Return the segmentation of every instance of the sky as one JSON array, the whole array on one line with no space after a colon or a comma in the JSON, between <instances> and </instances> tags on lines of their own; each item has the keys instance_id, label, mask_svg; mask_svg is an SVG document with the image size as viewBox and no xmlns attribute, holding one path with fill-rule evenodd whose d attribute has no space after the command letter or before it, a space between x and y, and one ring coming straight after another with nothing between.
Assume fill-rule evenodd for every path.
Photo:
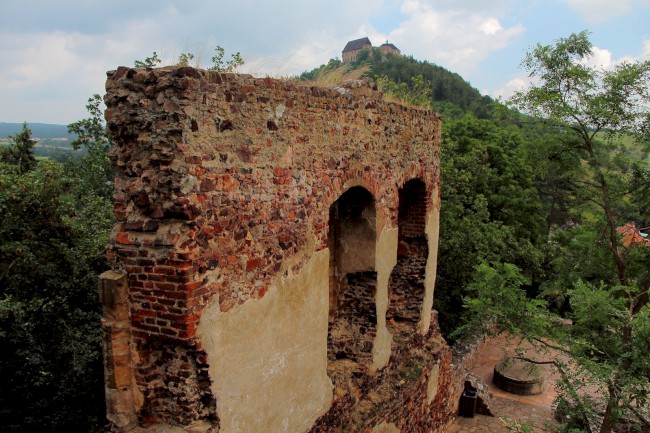
<instances>
[{"instance_id":1,"label":"sky","mask_svg":"<svg viewBox=\"0 0 650 433\"><path fill-rule=\"evenodd\" d=\"M246 63L239 71L259 76L288 77L311 69L338 57L347 41L367 36L376 47L389 40L407 55L436 64L459 74L484 95L506 98L527 83L526 73L519 67L525 52L538 43L546 44L587 29L594 47L593 64L608 68L623 61L650 60L650 0L110 0L0 0L0 122L33 122L67 124L88 116L84 105L95 92L103 95L107 71L144 59L156 51L166 64L174 64L180 53L192 51L199 66L208 67L216 45L224 47L227 53L240 52Z\"/></svg>"}]
</instances>

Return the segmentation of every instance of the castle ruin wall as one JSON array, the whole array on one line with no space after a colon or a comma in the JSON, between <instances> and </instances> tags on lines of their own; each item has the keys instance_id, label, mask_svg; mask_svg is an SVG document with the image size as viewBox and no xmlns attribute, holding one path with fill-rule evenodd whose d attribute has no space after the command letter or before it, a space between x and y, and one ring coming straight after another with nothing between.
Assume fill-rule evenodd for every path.
<instances>
[{"instance_id":1,"label":"castle ruin wall","mask_svg":"<svg viewBox=\"0 0 650 433\"><path fill-rule=\"evenodd\" d=\"M370 83L355 80L332 88L182 67L139 69L122 67L108 73L105 97L107 128L115 143L110 156L116 171L115 212L117 219L108 253L113 269L105 282L105 299L120 298L119 305L105 300L104 341L109 420L117 430L128 431L153 425L172 425L188 431L203 425L204 431L241 432L342 431L341 420L361 431L438 431L453 417L458 389L452 382L451 352L440 335L433 304L438 239L441 118L433 112L386 101ZM398 260L400 191L413 179L420 183L404 233L417 233L425 247L409 246L420 254L391 279ZM410 272L408 266L419 266L420 301L405 308L413 319L400 324L398 333L386 321L387 311L402 311L391 304L409 295L392 296L391 282ZM337 200L353 190L371 197L363 209ZM114 330L120 330L120 359L110 347ZM407 400L418 407L417 423L403 405ZM401 400L390 402L386 393L401 387ZM347 313L350 317L334 336L333 324ZM332 354L333 343L343 348Z\"/></svg>"}]
</instances>

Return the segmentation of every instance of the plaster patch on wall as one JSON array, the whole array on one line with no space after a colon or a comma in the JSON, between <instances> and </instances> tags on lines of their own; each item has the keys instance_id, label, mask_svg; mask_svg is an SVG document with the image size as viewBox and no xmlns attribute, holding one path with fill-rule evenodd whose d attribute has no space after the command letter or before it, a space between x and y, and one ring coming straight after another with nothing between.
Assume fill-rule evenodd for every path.
<instances>
[{"instance_id":1,"label":"plaster patch on wall","mask_svg":"<svg viewBox=\"0 0 650 433\"><path fill-rule=\"evenodd\" d=\"M376 308L377 316L377 331L373 346L373 363L369 371L373 373L387 365L390 359L391 351L391 347L393 339L386 326L386 313L388 306L388 285L391 272L397 261L398 228L386 229L381 232L376 243L375 260L375 268L377 272Z\"/></svg>"},{"instance_id":2,"label":"plaster patch on wall","mask_svg":"<svg viewBox=\"0 0 650 433\"><path fill-rule=\"evenodd\" d=\"M214 303L204 311L197 332L210 362L209 372L215 397L222 433L243 433L259 431L288 432L305 431L321 415L329 409L332 399L332 384L326 373L327 359L328 293L328 272L329 252L325 249L313 254L298 274L278 279L262 299L252 300L225 313L220 312L218 303Z\"/></svg>"},{"instance_id":3,"label":"plaster patch on wall","mask_svg":"<svg viewBox=\"0 0 650 433\"><path fill-rule=\"evenodd\" d=\"M401 433L401 432L394 423L389 423L383 422L372 429L371 433Z\"/></svg>"},{"instance_id":4,"label":"plaster patch on wall","mask_svg":"<svg viewBox=\"0 0 650 433\"><path fill-rule=\"evenodd\" d=\"M383 328L385 307L376 308L378 276L382 287L385 279L377 269L375 253L380 236L399 219L399 186L407 179L420 178L430 193L439 181L441 117L430 111L384 101L373 85L359 81L341 85L345 92L330 88L184 67L140 68L121 67L108 73L105 96L107 128L116 141L109 155L115 169L115 227L106 256L114 269L127 270L133 354L132 367L139 376L140 401L128 405L144 409L138 422L188 424L187 431L198 430L196 422L214 427L218 414L220 431L304 431L318 414L325 412L314 425L317 431L350 432L349 421L364 429L386 419L417 433L441 428L453 415L454 408L443 404L453 382L441 379L435 404L426 405L426 377L398 396L399 406L380 406L355 392L332 403L327 361L327 259L334 261L337 250L321 251L329 247L328 219L333 201L349 188L362 185L374 198L374 214L344 241L363 250L345 265L354 264L343 284L356 288L342 309L362 313L365 340L352 341L350 358L359 359L354 371L343 371L341 377L352 376L355 388L376 392L402 384L391 360L381 375L368 375L375 353L381 367L390 352L390 334ZM426 366L440 358L440 377L449 377L451 359L431 309L435 268L431 268L434 249L429 249L427 308L421 300L424 295L424 269L418 275L417 309L411 307L408 325L423 321L403 332L415 343L399 353L405 362L420 358ZM197 394L210 410L197 412ZM165 383L186 383L169 394ZM414 334L430 324L426 339ZM423 403L422 411L412 412L412 402ZM434 246L434 236L428 231L428 243ZM393 243L379 253L396 249ZM424 251L418 264L428 258ZM119 411L109 406L109 415Z\"/></svg>"},{"instance_id":5,"label":"plaster patch on wall","mask_svg":"<svg viewBox=\"0 0 650 433\"><path fill-rule=\"evenodd\" d=\"M283 116L286 109L286 106L282 104L278 104L275 109L275 114L276 118L280 119Z\"/></svg>"},{"instance_id":6,"label":"plaster patch on wall","mask_svg":"<svg viewBox=\"0 0 650 433\"><path fill-rule=\"evenodd\" d=\"M425 292L420 322L418 327L422 335L426 335L429 330L431 319L431 312L433 305L433 300L437 269L438 244L439 236L440 208L440 199L438 191L438 186L435 185L431 194L431 203L433 204L427 212L425 231L429 247L429 253L426 266L425 275Z\"/></svg>"},{"instance_id":7,"label":"plaster patch on wall","mask_svg":"<svg viewBox=\"0 0 650 433\"><path fill-rule=\"evenodd\" d=\"M429 374L429 377L427 385L427 403L431 404L435 397L437 393L438 389L440 368L439 364L435 364L432 368Z\"/></svg>"}]
</instances>

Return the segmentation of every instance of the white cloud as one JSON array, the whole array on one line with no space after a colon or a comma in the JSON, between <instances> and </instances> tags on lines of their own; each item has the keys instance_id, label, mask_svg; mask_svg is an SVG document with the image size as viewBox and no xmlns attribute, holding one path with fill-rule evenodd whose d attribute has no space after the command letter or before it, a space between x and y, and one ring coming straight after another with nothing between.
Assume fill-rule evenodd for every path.
<instances>
[{"instance_id":1,"label":"white cloud","mask_svg":"<svg viewBox=\"0 0 650 433\"><path fill-rule=\"evenodd\" d=\"M493 91L491 96L495 98L500 98L504 100L510 98L516 91L520 91L530 86L530 81L529 77L525 75L521 75L514 78L509 81L503 86Z\"/></svg>"},{"instance_id":2,"label":"white cloud","mask_svg":"<svg viewBox=\"0 0 650 433\"><path fill-rule=\"evenodd\" d=\"M134 59L143 59L155 51L166 63L174 62L181 52L193 52L202 66L209 66L214 47L221 44L229 53L239 51L248 64L241 70L278 75L297 74L341 55L340 51L352 32L376 14L385 12L383 0L336 0L312 2L241 0L237 2L213 2L207 1L183 2L174 0L146 1L134 4L129 0L117 0L109 6L95 2L82 4L69 0L53 3L43 0L3 0L0 17L0 93L4 102L0 106L0 121L39 121L68 123L86 115L84 108L87 98L93 93L103 93L106 71L121 65L133 65ZM54 110L46 101L60 101Z\"/></svg>"},{"instance_id":3,"label":"white cloud","mask_svg":"<svg viewBox=\"0 0 650 433\"><path fill-rule=\"evenodd\" d=\"M447 8L447 2L443 1L445 8L436 8L437 3L423 0L404 0L401 11L409 17L388 35L404 53L411 54L420 59L427 59L462 75L467 74L476 69L480 63L493 53L507 46L525 30L521 24L505 29L498 17L484 13L478 13L463 9Z\"/></svg>"},{"instance_id":4,"label":"white cloud","mask_svg":"<svg viewBox=\"0 0 650 433\"><path fill-rule=\"evenodd\" d=\"M635 57L630 55L623 56L615 59L611 51L596 46L592 47L593 55L580 63L590 67L603 70L613 70L616 66L626 62L630 62L650 60L650 40L644 40L643 44L644 48L640 55ZM507 99L512 96L515 92L529 87L532 81L527 75L521 74L511 79L507 83L491 92L491 96L498 98Z\"/></svg>"},{"instance_id":5,"label":"white cloud","mask_svg":"<svg viewBox=\"0 0 650 433\"><path fill-rule=\"evenodd\" d=\"M588 23L593 25L608 21L614 18L630 13L633 9L636 3L641 4L650 5L650 0L563 0L572 8Z\"/></svg>"},{"instance_id":6,"label":"white cloud","mask_svg":"<svg viewBox=\"0 0 650 433\"><path fill-rule=\"evenodd\" d=\"M68 123L85 115L84 104L91 93L103 93L106 71L148 56L154 51L168 63L175 61L181 52L193 52L202 66L209 66L214 47L221 44L229 53L239 51L247 63L240 71L263 75L286 76L314 68L334 57L340 57L343 46L350 39L368 36L376 46L388 39L406 54L438 64L471 80L480 79L479 86L495 88L486 82L510 76L509 57L498 63L487 61L498 55L511 56L514 51L503 49L523 42L527 35L518 20L528 17L521 9L547 8L546 2L513 0L313 0L302 2L291 0L240 0L231 2L164 0L146 0L134 3L130 0L116 0L112 3L36 0L0 0L0 92L4 103L0 105L0 121L42 121ZM611 0L562 0L584 11L588 2L597 10L611 15L650 0L618 0L620 4L610 5ZM607 50L595 52L594 60L606 65L618 62ZM650 59L650 41L648 41L643 55ZM506 93L509 84L502 87Z\"/></svg>"},{"instance_id":7,"label":"white cloud","mask_svg":"<svg viewBox=\"0 0 650 433\"><path fill-rule=\"evenodd\" d=\"M588 58L581 62L588 66L601 69L610 69L617 63L613 61L613 55L611 51L594 46L592 49L592 55Z\"/></svg>"},{"instance_id":8,"label":"white cloud","mask_svg":"<svg viewBox=\"0 0 650 433\"><path fill-rule=\"evenodd\" d=\"M639 56L639 60L642 61L650 61L650 39L645 39L643 42L643 50L641 54Z\"/></svg>"},{"instance_id":9,"label":"white cloud","mask_svg":"<svg viewBox=\"0 0 650 433\"><path fill-rule=\"evenodd\" d=\"M276 77L285 77L299 74L327 62L329 59L342 56L340 51L346 42L346 38L341 38L334 41L326 35L315 35L300 45L276 53L272 56L267 56L251 57L245 58L246 63L241 69L241 71L258 76L270 75Z\"/></svg>"},{"instance_id":10,"label":"white cloud","mask_svg":"<svg viewBox=\"0 0 650 433\"><path fill-rule=\"evenodd\" d=\"M74 31L67 32L59 30L50 32L16 33L0 32L0 92L3 96L3 103L0 109L0 118L4 121L42 121L62 123L69 123L86 115L85 106L87 99L94 93L103 93L106 71L124 63L132 65L132 60L125 62L125 58L134 59L147 45L150 22L128 22L118 31L108 34L85 34ZM122 38L122 31L134 36L134 40Z\"/></svg>"},{"instance_id":11,"label":"white cloud","mask_svg":"<svg viewBox=\"0 0 650 433\"><path fill-rule=\"evenodd\" d=\"M614 69L616 66L626 62L635 62L639 61L650 60L650 40L644 40L642 52L637 56L627 55L615 59L612 52L606 49L595 46L592 47L592 56L582 61L581 63L588 66L599 69L610 70Z\"/></svg>"}]
</instances>

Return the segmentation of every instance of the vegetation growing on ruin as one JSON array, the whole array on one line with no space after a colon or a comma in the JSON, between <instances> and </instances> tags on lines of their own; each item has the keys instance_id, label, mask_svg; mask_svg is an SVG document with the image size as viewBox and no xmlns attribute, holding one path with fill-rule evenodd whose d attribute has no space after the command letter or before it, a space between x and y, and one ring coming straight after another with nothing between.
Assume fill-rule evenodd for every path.
<instances>
[{"instance_id":1,"label":"vegetation growing on ruin","mask_svg":"<svg viewBox=\"0 0 650 433\"><path fill-rule=\"evenodd\" d=\"M3 431L61 432L66 431L101 431L104 422L103 377L100 331L101 310L96 295L97 277L105 268L104 249L114 222L112 214L112 177L106 153L109 143L104 137L100 110L96 110L90 117L73 125L87 151L84 157L69 160L64 164L46 160L36 161L33 157L29 128L25 127L14 139L0 163L0 331L0 423ZM97 108L98 97L93 97L88 104Z\"/></svg>"},{"instance_id":2,"label":"vegetation growing on ruin","mask_svg":"<svg viewBox=\"0 0 650 433\"><path fill-rule=\"evenodd\" d=\"M482 95L459 75L439 66L426 61L419 61L410 56L396 56L392 54L383 54L377 47L371 50L365 49L360 52L355 62L345 64L338 59L333 59L313 70L302 73L300 78L304 80L311 80L327 71L342 67L353 70L363 67L369 68L365 74L366 78L371 79L375 77L391 80L399 86L406 84L411 91L414 87L419 85L412 80L420 80L426 84L430 90L430 107L447 118L454 117L462 117L467 112L471 112L478 118L489 118L492 112L494 101L489 97Z\"/></svg>"},{"instance_id":3,"label":"vegetation growing on ruin","mask_svg":"<svg viewBox=\"0 0 650 433\"><path fill-rule=\"evenodd\" d=\"M218 44L214 49L215 53L210 59L212 64L206 67L209 70L220 72L233 72L246 63L239 52L231 53L229 58L226 57L226 50ZM168 63L163 61L158 55L155 50L151 56L146 57L144 60L135 60L133 65L137 68L153 68L161 66ZM182 52L178 56L175 66L192 66L191 63L194 59L196 67L201 67L200 60L193 52Z\"/></svg>"},{"instance_id":4,"label":"vegetation growing on ruin","mask_svg":"<svg viewBox=\"0 0 650 433\"><path fill-rule=\"evenodd\" d=\"M533 89L516 95L510 108L481 94L458 75L428 62L367 49L350 65L334 59L300 77L305 80L374 78L382 90L396 99L438 111L444 116L442 160L442 200L438 275L434 303L444 333L451 338L460 325L482 325L488 317L499 321L500 329L524 333L534 342L554 340L572 361L554 363L568 375L559 406L567 416L567 430L609 432L626 417L647 428L648 416L635 410L648 404L650 372L650 311L648 305L650 248L643 242L626 243L618 228L633 224L637 227L650 227L650 174L648 170L648 63L628 64L609 72L591 68L580 62L592 52L586 33L559 40L555 46L536 46L525 59L524 66L540 80ZM88 101L89 117L70 126L78 137L73 146L85 149L83 157L61 164L50 161L36 161L28 125L0 152L0 345L0 421L3 431L89 431L100 428L103 418L103 381L99 330L100 308L96 298L96 276L104 269L103 251L113 224L111 172L106 153L111 143L104 134L99 95ZM217 46L211 70L230 71L244 63L238 52L225 61L225 51ZM599 385L603 396L596 405L580 396L579 381ZM156 54L134 64L138 67L156 67L161 61ZM192 53L181 53L177 64L187 66L194 58ZM572 328L556 327L559 317L573 319Z\"/></svg>"},{"instance_id":5,"label":"vegetation growing on ruin","mask_svg":"<svg viewBox=\"0 0 650 433\"><path fill-rule=\"evenodd\" d=\"M420 96L423 82L430 92L429 107L442 113L445 119L442 154L442 200L438 275L434 302L443 330L452 338L461 323L483 325L490 318L501 324L498 329L523 334L537 342L555 341L569 360L551 360L565 374L558 406L564 417L566 431L611 432L624 421L646 429L650 426L647 412L637 410L648 406L650 371L648 367L650 317L648 307L650 248L638 233L633 243L627 231L650 227L650 185L648 125L650 63L624 63L609 71L591 67L586 60L592 53L588 35L584 31L547 46L538 45L525 57L523 65L535 80L532 89L518 93L507 107L482 95L456 75L437 66L406 57L384 56L377 50L361 52L349 69L364 65L388 94L406 100ZM340 65L335 59L302 76L306 78L318 71ZM597 389L595 401L584 397L584 384ZM573 320L573 327L557 327L563 317Z\"/></svg>"}]
</instances>

